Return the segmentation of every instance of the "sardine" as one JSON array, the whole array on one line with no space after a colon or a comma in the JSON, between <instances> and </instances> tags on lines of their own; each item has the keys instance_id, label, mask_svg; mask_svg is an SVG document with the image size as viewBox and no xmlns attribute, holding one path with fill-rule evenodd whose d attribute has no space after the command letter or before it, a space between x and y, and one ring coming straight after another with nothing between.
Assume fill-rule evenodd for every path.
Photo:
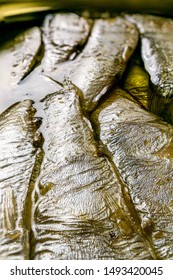
<instances>
[{"instance_id":1,"label":"sardine","mask_svg":"<svg viewBox=\"0 0 173 280\"><path fill-rule=\"evenodd\" d=\"M1 91L8 87L10 88L15 85L19 83L31 70L37 61L37 56L41 47L41 33L39 27L34 27L20 33L13 39L3 45L0 51L0 64L1 82L1 86L0 84Z\"/></svg>"},{"instance_id":2,"label":"sardine","mask_svg":"<svg viewBox=\"0 0 173 280\"><path fill-rule=\"evenodd\" d=\"M30 243L29 239L31 208L31 198L30 198L34 180L34 176L31 172L36 172L35 165L36 164L37 152L36 143L40 141L39 136L36 132L37 128L34 118L34 114L35 112L32 106L32 101L27 100L14 105L6 111L0 116L0 150L1 148L0 157L0 259L29 259L29 253Z\"/></svg>"},{"instance_id":3,"label":"sardine","mask_svg":"<svg viewBox=\"0 0 173 280\"><path fill-rule=\"evenodd\" d=\"M92 21L71 13L67 14L58 14L46 16L45 20L41 29L37 27L32 28L20 34L8 43L8 46L5 45L0 52L0 72L2 72L2 81L0 85L1 98L0 99L0 113L9 106L21 100L31 99L37 102L52 92L56 92L60 88L59 85L50 79L48 73L56 69L60 64L60 73L63 69L61 64L67 60L71 60L75 56L85 43L89 35Z\"/></svg>"},{"instance_id":4,"label":"sardine","mask_svg":"<svg viewBox=\"0 0 173 280\"><path fill-rule=\"evenodd\" d=\"M58 64L67 60L74 57L78 52L80 48L84 45L88 38L91 26L91 21L72 13L66 14L60 14L50 15L46 16L42 29L43 31L43 40L45 48L44 53L44 58L42 62L43 69L47 71L51 71L56 69Z\"/></svg>"},{"instance_id":5,"label":"sardine","mask_svg":"<svg viewBox=\"0 0 173 280\"><path fill-rule=\"evenodd\" d=\"M32 238L33 249L31 255L33 259L131 259L152 259L153 255L148 248L147 242L136 228L136 224L126 206L125 195L122 189L123 187L109 161L98 153L98 149L95 142L91 125L89 121L82 112L79 99L80 94L76 87L70 84L65 86L63 90L47 97L43 101L43 120L41 128L44 138L44 156L39 177L35 185L35 193L36 201L33 213L32 223L33 239Z\"/></svg>"},{"instance_id":6,"label":"sardine","mask_svg":"<svg viewBox=\"0 0 173 280\"><path fill-rule=\"evenodd\" d=\"M153 85L158 94L164 97L171 97L173 94L173 58L172 54L173 50L173 32L172 34L173 26L173 19L149 15L133 15L128 17L132 22L136 24L139 30L141 35L142 51L142 56L144 63L145 67L149 74Z\"/></svg>"},{"instance_id":7,"label":"sardine","mask_svg":"<svg viewBox=\"0 0 173 280\"><path fill-rule=\"evenodd\" d=\"M144 232L147 236L150 243L153 249L157 259L173 259L173 192L173 127L163 122L156 116L144 110L135 102L128 98L127 93L117 88L92 114L92 120L96 128L98 136L102 144L104 153L111 158L119 172L121 178L127 187Z\"/></svg>"},{"instance_id":8,"label":"sardine","mask_svg":"<svg viewBox=\"0 0 173 280\"><path fill-rule=\"evenodd\" d=\"M134 15L128 17L132 22L136 24L141 34L142 50L142 56L146 70L147 70L150 76L153 87L150 97L148 106L150 111L160 116L169 123L173 124L172 107L169 103L171 103L173 94L173 59L172 55L173 47L173 37L172 32L173 24L173 20L171 19L156 16L146 15Z\"/></svg>"},{"instance_id":9,"label":"sardine","mask_svg":"<svg viewBox=\"0 0 173 280\"><path fill-rule=\"evenodd\" d=\"M104 95L112 85L118 81L122 75L126 67L126 64L136 47L138 40L138 32L135 26L122 17L115 17L117 18L95 20L91 33L88 39L87 43L82 51L72 62L67 64L65 68L61 67L48 75L55 80L63 83L64 77L68 79L83 92L83 107L88 111L92 111L97 104L100 97Z\"/></svg>"}]
</instances>

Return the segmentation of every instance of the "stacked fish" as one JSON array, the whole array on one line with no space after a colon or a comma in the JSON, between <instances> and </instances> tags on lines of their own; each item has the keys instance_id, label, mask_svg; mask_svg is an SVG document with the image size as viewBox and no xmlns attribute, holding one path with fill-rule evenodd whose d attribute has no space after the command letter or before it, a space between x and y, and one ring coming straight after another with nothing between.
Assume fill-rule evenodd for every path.
<instances>
[{"instance_id":1,"label":"stacked fish","mask_svg":"<svg viewBox=\"0 0 173 280\"><path fill-rule=\"evenodd\" d=\"M61 13L47 15L41 27L35 27L22 31L10 41L5 41L0 50L1 82L0 148L0 259L7 259L114 259L173 259L173 126L172 100L173 90L173 58L172 54L173 36L171 32L173 25L173 20L152 15L124 15L94 19L85 15Z\"/></svg>"}]
</instances>

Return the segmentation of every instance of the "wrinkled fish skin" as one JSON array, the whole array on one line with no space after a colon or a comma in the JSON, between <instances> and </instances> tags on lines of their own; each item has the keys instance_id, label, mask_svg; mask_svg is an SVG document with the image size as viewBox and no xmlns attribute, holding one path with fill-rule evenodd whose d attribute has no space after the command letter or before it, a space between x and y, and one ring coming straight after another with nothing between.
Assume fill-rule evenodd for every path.
<instances>
[{"instance_id":1,"label":"wrinkled fish skin","mask_svg":"<svg viewBox=\"0 0 173 280\"><path fill-rule=\"evenodd\" d=\"M71 70L70 74L70 78L75 85L83 92L84 104L85 110L91 111L96 106L98 101L101 96L105 94L110 87L120 78L124 71L128 60L133 52L137 44L138 40L138 33L135 27L127 22L124 18L118 17L117 18L104 20L100 19L95 21L92 31L91 35L85 48L79 57L77 58L75 67Z\"/></svg>"},{"instance_id":2,"label":"wrinkled fish skin","mask_svg":"<svg viewBox=\"0 0 173 280\"><path fill-rule=\"evenodd\" d=\"M116 89L110 97L93 113L92 118L104 147L104 152L109 154L119 171L121 177L127 186L133 203L141 221L141 225L150 240L156 255L157 259L173 259L173 228L172 230L173 218L172 200L173 190L173 154L172 150L173 146L173 127L163 122L156 116L140 108L138 104L129 100L126 93L120 89Z\"/></svg>"},{"instance_id":3,"label":"wrinkled fish skin","mask_svg":"<svg viewBox=\"0 0 173 280\"><path fill-rule=\"evenodd\" d=\"M43 116L43 121L41 129L45 139L43 148L45 155L42 164L40 174L35 186L36 197L38 197L34 210L33 221L33 236L32 243L34 244L32 254L32 259L146 259L153 259L143 238L134 229L131 217L127 211L120 184L109 161L104 157L99 157L96 145L93 136L93 132L90 123L82 113L79 101L78 91L72 85L68 85L59 93L48 96L43 102L44 111Z\"/></svg>"},{"instance_id":4,"label":"wrinkled fish skin","mask_svg":"<svg viewBox=\"0 0 173 280\"><path fill-rule=\"evenodd\" d=\"M42 62L42 66L44 67L45 71L51 71L57 69L57 64L65 61L69 59L77 53L80 48L84 45L89 35L91 25L90 21L86 19L75 14L70 13L68 14L61 14L49 15L46 17L42 28L43 32L43 40L45 48L45 56Z\"/></svg>"},{"instance_id":5,"label":"wrinkled fish skin","mask_svg":"<svg viewBox=\"0 0 173 280\"><path fill-rule=\"evenodd\" d=\"M34 168L36 157L36 150L35 145L37 141L36 138L36 124L34 121L34 114L35 112L32 106L32 102L28 100L21 102L14 105L6 111L0 116L0 146L1 150L0 155L0 259L29 259L29 217L27 211L27 205L32 186L32 172Z\"/></svg>"},{"instance_id":6,"label":"wrinkled fish skin","mask_svg":"<svg viewBox=\"0 0 173 280\"><path fill-rule=\"evenodd\" d=\"M145 66L145 67L149 74L152 82L158 94L164 97L169 97L173 95L173 58L172 54L173 50L173 32L172 34L173 26L173 19L164 18L156 16L148 15L134 15L128 18L137 25L141 35L142 45L142 56Z\"/></svg>"},{"instance_id":7,"label":"wrinkled fish skin","mask_svg":"<svg viewBox=\"0 0 173 280\"><path fill-rule=\"evenodd\" d=\"M134 51L138 41L138 32L135 26L122 17L115 17L117 18L95 20L93 26L91 33L85 46L81 53L70 63L66 66L63 72L62 72L61 68L57 71L47 74L55 80L63 83L64 77L68 77L73 83L76 86L83 92L83 105L86 111L92 111L97 104L100 97L104 95L113 84L118 81L125 69L128 60Z\"/></svg>"},{"instance_id":8,"label":"wrinkled fish skin","mask_svg":"<svg viewBox=\"0 0 173 280\"><path fill-rule=\"evenodd\" d=\"M16 37L14 37L15 45L14 44L15 49L13 51L13 40L9 41L12 46L6 49L5 47L0 50L0 72L3 76L0 85L0 112L4 111L9 106L21 100L31 99L37 102L44 98L48 94L55 92L60 89L58 83L49 78L49 73L57 68L62 72L62 64L66 62L66 60L71 60L86 42L90 32L92 21L71 13L67 14L58 14L46 16L45 20L41 29L36 27L30 29ZM13 78L12 74L15 70L15 75Z\"/></svg>"},{"instance_id":9,"label":"wrinkled fish skin","mask_svg":"<svg viewBox=\"0 0 173 280\"><path fill-rule=\"evenodd\" d=\"M149 83L149 78L148 74L142 66L138 63L134 61L134 62L128 69L124 78L123 85L122 84L123 89L124 89L132 94L136 100L138 100L147 110L149 107L150 94Z\"/></svg>"},{"instance_id":10,"label":"wrinkled fish skin","mask_svg":"<svg viewBox=\"0 0 173 280\"><path fill-rule=\"evenodd\" d=\"M6 87L10 87L17 84L30 72L34 65L37 61L37 56L39 51L41 47L41 35L39 27L34 27L20 33L14 40L7 43L3 48L0 53L0 62L1 84L1 90Z\"/></svg>"}]
</instances>

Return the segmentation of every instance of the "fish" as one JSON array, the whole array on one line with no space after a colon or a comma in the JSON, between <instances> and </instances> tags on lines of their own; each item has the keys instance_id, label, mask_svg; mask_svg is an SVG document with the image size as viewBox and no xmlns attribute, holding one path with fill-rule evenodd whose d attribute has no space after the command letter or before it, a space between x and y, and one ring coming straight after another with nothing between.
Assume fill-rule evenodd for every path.
<instances>
[{"instance_id":1,"label":"fish","mask_svg":"<svg viewBox=\"0 0 173 280\"><path fill-rule=\"evenodd\" d=\"M63 83L65 79L69 79L82 93L82 106L87 112L91 112L96 106L100 98L118 81L119 81L126 67L127 63L135 49L138 42L138 31L134 24L129 23L125 18L116 16L115 18L103 19L98 19L94 20L90 34L86 43L82 50L70 63L64 64L60 64L59 67L50 73L45 74L55 81ZM67 40L64 36L65 41Z\"/></svg>"},{"instance_id":2,"label":"fish","mask_svg":"<svg viewBox=\"0 0 173 280\"><path fill-rule=\"evenodd\" d=\"M11 88L19 83L27 76L37 62L39 52L41 48L41 31L37 26L22 31L12 39L8 41L1 46L0 53L0 63L1 83L0 87L2 91L7 88Z\"/></svg>"},{"instance_id":3,"label":"fish","mask_svg":"<svg viewBox=\"0 0 173 280\"><path fill-rule=\"evenodd\" d=\"M62 63L72 59L78 53L85 43L90 32L92 20L84 18L72 13L59 13L52 15L47 15L41 27L34 27L21 32L17 36L13 35L13 39L6 43L0 50L0 72L2 72L2 81L0 85L1 98L0 99L0 113L11 105L21 100L31 99L35 102L38 102L52 92L56 92L60 88L58 83L49 78L48 73L56 69L59 64L62 72Z\"/></svg>"},{"instance_id":4,"label":"fish","mask_svg":"<svg viewBox=\"0 0 173 280\"><path fill-rule=\"evenodd\" d=\"M173 93L173 85L172 81L173 77L173 60L172 56L173 44L173 34L172 36L173 20L171 19L158 16L148 15L140 15L136 15L128 16L128 19L135 24L139 30L141 38L141 53L142 57L145 67L146 71L149 73L152 85L152 93L149 100L149 110L154 113L162 117L163 119L173 125L173 119L171 113L167 112L170 102L171 104Z\"/></svg>"},{"instance_id":5,"label":"fish","mask_svg":"<svg viewBox=\"0 0 173 280\"><path fill-rule=\"evenodd\" d=\"M68 60L73 59L86 42L88 38L90 32L92 20L86 19L75 14L71 13L59 13L55 14L51 14L46 16L42 27L44 48L44 57L41 63L44 71L48 72L56 69L57 65Z\"/></svg>"},{"instance_id":6,"label":"fish","mask_svg":"<svg viewBox=\"0 0 173 280\"><path fill-rule=\"evenodd\" d=\"M171 101L166 103L167 119L172 118L172 98L153 93L149 98L153 101L148 106L148 75L141 66L127 68L136 49L139 37L139 28L135 22L130 22L129 16L119 16L92 20L71 13L67 14L61 13L47 16L41 28L35 27L27 30L16 38L14 44L2 46L0 54L0 66L2 74L1 93L5 101L1 99L0 110L15 101L22 100L4 111L0 117L0 259L64 260L97 259L127 260L134 259L173 259L172 216L172 179L173 133L172 126L164 122L157 116L145 110L157 105L160 98ZM144 94L141 99L141 88L133 77L133 72L142 78ZM129 76L123 85L124 73L126 69L130 69ZM26 96L37 102L26 100ZM125 91L119 88L120 85L124 86ZM131 81L136 85L131 87ZM165 112L161 105L161 111Z\"/></svg>"},{"instance_id":7,"label":"fish","mask_svg":"<svg viewBox=\"0 0 173 280\"><path fill-rule=\"evenodd\" d=\"M173 34L172 36L173 20L171 19L158 16L146 15L133 15L128 17L132 22L136 24L141 36L141 52L142 58L144 62L145 68L149 74L153 86L158 94L164 97L171 97L173 94L173 85L172 81L173 77L173 59L172 54L173 46L172 48L173 42Z\"/></svg>"},{"instance_id":8,"label":"fish","mask_svg":"<svg viewBox=\"0 0 173 280\"><path fill-rule=\"evenodd\" d=\"M122 17L118 17L109 19L99 19L93 20L71 13L67 14L60 13L52 15L47 15L41 28L35 27L29 29L15 37L15 42L10 41L9 46L2 49L0 53L0 67L3 73L2 82L0 86L1 92L5 92L5 94L8 98L7 103L11 105L11 100L16 102L27 98L27 96L35 101L50 93L57 85L64 83L64 80L68 79L83 92L83 107L88 111L92 111L95 107L102 96L108 91L110 87L120 79L126 67L128 61L135 49L138 41L138 32L135 26ZM46 90L50 86L50 92ZM4 109L3 103L0 107ZM38 79L38 85L35 84Z\"/></svg>"},{"instance_id":9,"label":"fish","mask_svg":"<svg viewBox=\"0 0 173 280\"><path fill-rule=\"evenodd\" d=\"M136 221L132 210L130 214L126 206L127 197L120 181L111 164L106 157L100 155L94 137L94 133L90 122L83 112L80 102L81 91L70 82L64 84L64 87L58 92L47 96L42 102L42 123L40 127L40 131L43 135L44 141L43 147L44 155L40 170L40 173L35 183L33 195L34 205L32 219L32 238L31 259L38 260L48 259L55 260L106 259L153 259L152 249L148 246L148 242L136 227Z\"/></svg>"},{"instance_id":10,"label":"fish","mask_svg":"<svg viewBox=\"0 0 173 280\"><path fill-rule=\"evenodd\" d=\"M45 76L41 75L42 68L40 67L44 54L44 49L42 39L42 33L41 28L36 26L29 28L19 28L19 30L8 30L8 33L4 28L3 34L7 33L0 47L0 71L1 75L0 92L0 114L4 111L9 107L14 104L22 100L30 99L37 102L48 94L57 90L58 84L54 82Z\"/></svg>"},{"instance_id":11,"label":"fish","mask_svg":"<svg viewBox=\"0 0 173 280\"><path fill-rule=\"evenodd\" d=\"M135 208L135 211L140 220L140 224L150 243L157 259L173 259L173 199L172 201L173 193L173 130L172 126L164 122L157 116L149 112L143 108L124 91L120 88L115 88L110 94L91 115L91 121L96 132L96 136L100 141L101 151L110 158L118 170L120 177L127 188L130 197Z\"/></svg>"},{"instance_id":12,"label":"fish","mask_svg":"<svg viewBox=\"0 0 173 280\"><path fill-rule=\"evenodd\" d=\"M21 102L20 102L13 105L0 115L0 145L1 149L0 156L0 259L12 260L20 260L29 259L30 243L30 219L32 207L31 206L31 195L34 179L38 171L37 164L40 152L38 147L41 140L38 132L37 134L38 123L34 118L35 110L32 105L32 100L26 100Z\"/></svg>"}]
</instances>

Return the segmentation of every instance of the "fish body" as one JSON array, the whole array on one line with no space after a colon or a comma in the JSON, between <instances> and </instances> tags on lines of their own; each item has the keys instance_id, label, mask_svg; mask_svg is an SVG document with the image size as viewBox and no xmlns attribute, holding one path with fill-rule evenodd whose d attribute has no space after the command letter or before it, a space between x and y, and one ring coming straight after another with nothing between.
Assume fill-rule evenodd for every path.
<instances>
[{"instance_id":1,"label":"fish body","mask_svg":"<svg viewBox=\"0 0 173 280\"><path fill-rule=\"evenodd\" d=\"M29 259L29 248L30 246L29 241L30 213L31 209L28 205L30 200L31 191L33 186L33 179L32 172L33 172L36 159L36 154L37 150L35 146L36 140L36 132L37 128L34 119L34 114L35 112L32 106L32 102L28 100L21 102L14 105L3 113L0 117L0 146L1 150L0 155L0 259Z\"/></svg>"},{"instance_id":2,"label":"fish body","mask_svg":"<svg viewBox=\"0 0 173 280\"><path fill-rule=\"evenodd\" d=\"M170 101L172 84L166 78L171 78L171 70L164 72L171 60L171 33L168 37L171 20L163 22L151 16L148 21L149 26L144 30L134 16L89 20L78 15L61 13L47 16L41 29L35 27L19 35L12 44L2 48L0 54L0 66L2 74L1 92L6 104L0 98L4 106L8 105L27 96L36 101L37 114L42 118L41 130L44 140L43 144L34 116L35 112L31 100L20 101L0 115L0 259L77 259L173 259L172 234L172 192L173 158L172 147L173 131L171 126L162 122L160 118L146 111L143 107L152 108L148 103L148 76L137 64L130 69L130 73L125 82L124 87L130 94L118 88L106 97L95 110L101 97L116 84L122 84L121 78L138 42L138 28L141 33L144 63L159 98ZM159 23L168 52L162 52L163 43L159 44L162 37L157 33ZM172 102L166 102L168 117L172 117ZM155 100L153 93L150 100ZM159 63L165 60L165 65ZM38 147L42 143L42 150ZM88 113L94 110L93 115Z\"/></svg>"},{"instance_id":3,"label":"fish body","mask_svg":"<svg viewBox=\"0 0 173 280\"><path fill-rule=\"evenodd\" d=\"M138 28L141 35L141 52L145 67L150 76L151 81L157 93L158 94L164 97L171 97L173 94L173 58L172 54L173 50L173 35L172 31L173 27L173 20L169 18L162 17L149 15L133 15L129 16L130 20L137 25Z\"/></svg>"},{"instance_id":4,"label":"fish body","mask_svg":"<svg viewBox=\"0 0 173 280\"><path fill-rule=\"evenodd\" d=\"M59 92L53 95L48 96L43 102L43 122L41 128L44 138L44 156L39 177L35 185L35 192L37 200L34 208L32 225L33 237L32 242L33 246L32 255L32 259L134 259L152 259L153 257L144 239L135 228L132 218L128 212L122 193L122 187L109 161L104 157L99 156L97 147L94 139L91 125L89 121L82 112L79 100L78 90L71 85Z\"/></svg>"},{"instance_id":5,"label":"fish body","mask_svg":"<svg viewBox=\"0 0 173 280\"><path fill-rule=\"evenodd\" d=\"M44 57L42 64L43 68L46 72L54 70L57 68L57 64L64 62L75 56L79 49L86 43L91 27L91 21L72 13L64 14L58 13L58 14L46 16L42 27L43 33L43 40L45 48Z\"/></svg>"},{"instance_id":6,"label":"fish body","mask_svg":"<svg viewBox=\"0 0 173 280\"><path fill-rule=\"evenodd\" d=\"M1 84L1 91L7 88L11 88L11 87L16 85L30 72L37 61L37 56L40 50L41 46L41 33L39 27L34 27L23 31L20 33L12 40L6 43L2 48L0 52L0 62Z\"/></svg>"},{"instance_id":7,"label":"fish body","mask_svg":"<svg viewBox=\"0 0 173 280\"><path fill-rule=\"evenodd\" d=\"M83 99L83 106L86 111L92 111L97 104L101 96L105 94L111 86L119 80L125 69L127 61L128 61L136 47L138 40L138 32L135 26L122 17L115 17L117 18L103 19L96 19L93 24L91 32L85 45L81 52L71 62L64 65L61 64L57 70L47 74L50 77L57 81L63 82L64 78L68 78L75 86L79 88L82 93ZM66 41L65 37L61 37Z\"/></svg>"},{"instance_id":8,"label":"fish body","mask_svg":"<svg viewBox=\"0 0 173 280\"><path fill-rule=\"evenodd\" d=\"M92 119L103 147L104 152L109 155L117 168L124 183L127 187L131 198L141 222L141 226L146 234L155 253L157 259L173 259L173 231L172 227L173 221L172 194L173 196L173 183L172 179L173 173L173 155L172 151L173 143L173 131L172 126L163 122L156 116L142 109L136 102L129 99L127 93L118 88L101 104L93 114Z\"/></svg>"}]
</instances>

